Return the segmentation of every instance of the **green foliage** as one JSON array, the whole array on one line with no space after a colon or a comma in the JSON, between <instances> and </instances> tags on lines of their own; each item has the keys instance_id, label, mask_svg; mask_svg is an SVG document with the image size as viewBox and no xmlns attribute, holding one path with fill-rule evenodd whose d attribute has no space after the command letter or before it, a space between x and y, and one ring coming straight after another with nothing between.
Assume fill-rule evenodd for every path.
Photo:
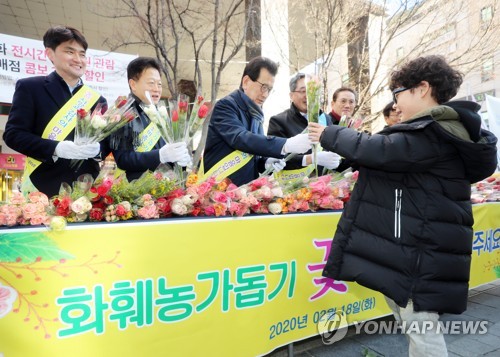
<instances>
[{"instance_id":1,"label":"green foliage","mask_svg":"<svg viewBox=\"0 0 500 357\"><path fill-rule=\"evenodd\" d=\"M13 262L20 261L24 263L31 263L38 260L47 261L57 261L61 259L74 259L74 256L62 250L49 238L42 232L29 233L23 232L24 233L10 233L0 234L0 262Z\"/></svg>"},{"instance_id":2,"label":"green foliage","mask_svg":"<svg viewBox=\"0 0 500 357\"><path fill-rule=\"evenodd\" d=\"M164 197L176 187L176 181L165 178L159 178L157 174L147 171L139 178L130 182L127 181L125 177L117 183L112 186L109 192L109 196L113 198L114 202L118 203L123 201L134 202L145 194L150 194L154 198Z\"/></svg>"}]
</instances>

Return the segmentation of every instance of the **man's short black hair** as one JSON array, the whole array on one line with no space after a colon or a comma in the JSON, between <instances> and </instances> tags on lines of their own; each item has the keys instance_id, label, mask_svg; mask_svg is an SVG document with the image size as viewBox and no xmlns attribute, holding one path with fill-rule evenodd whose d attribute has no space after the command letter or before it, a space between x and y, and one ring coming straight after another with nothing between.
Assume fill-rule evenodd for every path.
<instances>
[{"instance_id":1,"label":"man's short black hair","mask_svg":"<svg viewBox=\"0 0 500 357\"><path fill-rule=\"evenodd\" d=\"M357 103L358 97L357 99L357 94L355 90L349 87L343 86L334 91L332 98L332 102L336 102L338 95L341 92L348 91L354 94L356 103Z\"/></svg>"},{"instance_id":2,"label":"man's short black hair","mask_svg":"<svg viewBox=\"0 0 500 357\"><path fill-rule=\"evenodd\" d=\"M258 80L260 73L262 68L265 68L272 76L276 76L278 69L278 64L268 58L259 56L254 58L249 61L245 67L240 84L241 87L244 75L248 75L252 81Z\"/></svg>"},{"instance_id":3,"label":"man's short black hair","mask_svg":"<svg viewBox=\"0 0 500 357\"><path fill-rule=\"evenodd\" d=\"M397 88L403 87L409 89L414 88L423 81L427 81L431 88L431 95L439 105L448 101L456 95L463 81L463 75L458 71L454 69L448 64L443 56L437 55L429 55L414 59L405 64L398 70L395 71L391 74L390 85L391 92Z\"/></svg>"},{"instance_id":4,"label":"man's short black hair","mask_svg":"<svg viewBox=\"0 0 500 357\"><path fill-rule=\"evenodd\" d=\"M384 117L389 117L391 112L391 111L395 111L394 107L393 109L394 102L392 101L386 105L383 110L383 113Z\"/></svg>"},{"instance_id":5,"label":"man's short black hair","mask_svg":"<svg viewBox=\"0 0 500 357\"><path fill-rule=\"evenodd\" d=\"M83 47L86 52L88 44L85 38L81 32L76 29L72 27L66 26L55 26L48 29L45 33L43 37L43 43L45 48L49 48L55 51L56 49L61 43L74 40Z\"/></svg>"},{"instance_id":6,"label":"man's short black hair","mask_svg":"<svg viewBox=\"0 0 500 357\"><path fill-rule=\"evenodd\" d=\"M143 72L148 68L152 68L157 69L161 74L161 66L158 60L154 58L150 57L138 57L130 62L127 67L127 79L129 80L131 79L138 80Z\"/></svg>"}]
</instances>

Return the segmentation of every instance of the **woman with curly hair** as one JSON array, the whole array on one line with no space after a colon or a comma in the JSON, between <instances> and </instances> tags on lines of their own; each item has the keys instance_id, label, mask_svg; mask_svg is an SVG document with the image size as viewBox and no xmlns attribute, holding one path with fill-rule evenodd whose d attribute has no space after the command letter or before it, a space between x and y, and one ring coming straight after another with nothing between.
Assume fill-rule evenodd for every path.
<instances>
[{"instance_id":1,"label":"woman with curly hair","mask_svg":"<svg viewBox=\"0 0 500 357\"><path fill-rule=\"evenodd\" d=\"M466 310L473 237L473 218L470 198L471 184L485 178L494 172L497 164L496 147L497 137L482 128L478 104L465 101L448 101L456 95L462 82L462 75L454 69L440 55L415 58L391 74L390 83L395 107L401 114L401 123L385 128L379 133L370 135L340 126L323 127L316 124L309 124L311 141L319 141L325 149L337 153L359 165L359 177L349 202L342 213L323 275L333 279L353 281L383 294L408 337L410 356L447 356L447 350L442 332L438 326L439 313L459 314ZM410 331L409 326L419 327Z\"/></svg>"}]
</instances>

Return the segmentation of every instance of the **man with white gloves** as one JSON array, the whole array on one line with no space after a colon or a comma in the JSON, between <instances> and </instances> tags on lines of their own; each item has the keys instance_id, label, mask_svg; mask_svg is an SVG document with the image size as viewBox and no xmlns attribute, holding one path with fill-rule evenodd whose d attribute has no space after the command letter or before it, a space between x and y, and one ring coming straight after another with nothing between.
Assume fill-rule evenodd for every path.
<instances>
[{"instance_id":1,"label":"man with white gloves","mask_svg":"<svg viewBox=\"0 0 500 357\"><path fill-rule=\"evenodd\" d=\"M134 120L111 135L108 141L115 160L119 169L124 170L129 181L139 178L146 170L154 171L160 163L177 163L184 167L191 164L191 157L188 151L186 143L182 142L167 144L159 135L159 131L150 120L142 108L140 104L157 104L162 96L161 68L159 63L156 59L149 57L138 57L129 63L127 67L127 74L131 95L135 100L133 105L139 114Z\"/></svg>"},{"instance_id":2,"label":"man with white gloves","mask_svg":"<svg viewBox=\"0 0 500 357\"><path fill-rule=\"evenodd\" d=\"M83 145L77 145L72 141L63 141L58 143L55 149L54 156L58 158L69 159L83 160L93 158L99 154L100 150L100 144L96 143Z\"/></svg>"},{"instance_id":3,"label":"man with white gloves","mask_svg":"<svg viewBox=\"0 0 500 357\"><path fill-rule=\"evenodd\" d=\"M291 104L290 108L270 118L268 130L267 134L285 138L289 138L301 133L306 129L308 124L307 113L307 100L305 78L305 73L298 73L291 78L289 83ZM313 163L313 156L310 150L305 155L297 155L287 161L286 170L307 170L307 167ZM326 168L332 170L336 169L339 165L341 157L333 152L323 151L317 153L317 161L318 165ZM326 116L326 125L331 125L332 121ZM318 170L321 174L322 169Z\"/></svg>"},{"instance_id":4,"label":"man with white gloves","mask_svg":"<svg viewBox=\"0 0 500 357\"><path fill-rule=\"evenodd\" d=\"M282 169L285 163L283 157L290 153L304 153L312 147L306 134L300 134L288 139L272 136L265 136L262 125L264 118L262 106L272 90L277 70L277 64L268 58L262 57L256 57L249 61L244 70L239 88L217 102L214 107L210 121L204 155L199 173L204 177L215 176L218 180L228 176L235 185L245 184L258 177L259 173L272 166L276 170Z\"/></svg>"},{"instance_id":5,"label":"man with white gloves","mask_svg":"<svg viewBox=\"0 0 500 357\"><path fill-rule=\"evenodd\" d=\"M99 143L79 146L73 143L75 125L77 120L75 107L90 110L99 102L106 108L106 100L95 91L84 84L81 78L85 73L87 63L86 52L88 44L82 33L72 27L56 26L47 30L43 37L43 41L46 54L56 69L47 76L40 76L24 78L17 81L11 109L3 137L6 144L16 151L27 156L21 189L26 194L37 190L51 197L58 194L62 183L72 184L81 174L90 174L95 178L99 172L99 162L93 158L98 156L101 150ZM76 166L71 164L72 159L84 160L81 164Z\"/></svg>"}]
</instances>

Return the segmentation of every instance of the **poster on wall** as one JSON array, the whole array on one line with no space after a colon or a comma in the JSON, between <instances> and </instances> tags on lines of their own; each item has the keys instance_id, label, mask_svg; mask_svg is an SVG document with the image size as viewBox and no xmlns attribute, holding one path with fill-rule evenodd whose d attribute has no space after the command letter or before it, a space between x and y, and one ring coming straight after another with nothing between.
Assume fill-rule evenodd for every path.
<instances>
[{"instance_id":1,"label":"poster on wall","mask_svg":"<svg viewBox=\"0 0 500 357\"><path fill-rule=\"evenodd\" d=\"M15 84L18 79L34 76L44 76L50 74L55 68L46 56L43 41L7 35L0 33L0 102L11 103L15 88ZM87 49L87 65L86 72L82 79L84 83L101 93L109 102L113 102L119 95L127 95L129 91L126 75L126 68L129 62L138 56L126 54Z\"/></svg>"}]
</instances>

